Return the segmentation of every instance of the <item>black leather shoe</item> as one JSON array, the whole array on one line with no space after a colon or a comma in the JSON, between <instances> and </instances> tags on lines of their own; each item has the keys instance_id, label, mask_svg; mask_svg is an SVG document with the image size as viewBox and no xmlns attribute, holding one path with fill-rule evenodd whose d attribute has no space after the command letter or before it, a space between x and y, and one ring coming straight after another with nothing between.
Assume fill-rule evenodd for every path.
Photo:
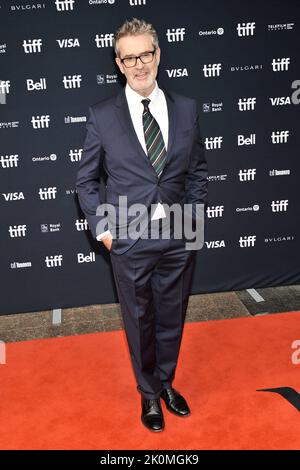
<instances>
[{"instance_id":1,"label":"black leather shoe","mask_svg":"<svg viewBox=\"0 0 300 470\"><path fill-rule=\"evenodd\" d=\"M179 394L174 388L165 388L161 393L161 397L165 402L167 409L172 413L178 416L185 417L190 415L190 410L184 397Z\"/></svg>"},{"instance_id":2,"label":"black leather shoe","mask_svg":"<svg viewBox=\"0 0 300 470\"><path fill-rule=\"evenodd\" d=\"M141 419L143 424L150 430L154 432L158 432L164 430L164 419L161 407L160 400L158 399L147 399L142 396L142 412Z\"/></svg>"}]
</instances>

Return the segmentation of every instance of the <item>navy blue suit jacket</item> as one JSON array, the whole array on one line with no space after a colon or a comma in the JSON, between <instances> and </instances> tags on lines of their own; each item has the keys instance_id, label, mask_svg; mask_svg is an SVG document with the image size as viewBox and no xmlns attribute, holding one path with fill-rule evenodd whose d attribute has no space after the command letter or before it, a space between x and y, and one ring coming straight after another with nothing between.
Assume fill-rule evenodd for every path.
<instances>
[{"instance_id":1,"label":"navy blue suit jacket","mask_svg":"<svg viewBox=\"0 0 300 470\"><path fill-rule=\"evenodd\" d=\"M149 209L151 205L160 201L169 205L180 203L204 204L205 208L207 204L207 164L199 127L197 105L196 100L163 89L167 103L169 122L169 135L166 162L162 173L159 179L148 157L145 153L139 141L134 129L129 110L124 89L115 97L107 99L90 106L82 155L76 181L76 187L80 205L86 217L91 231L94 237L111 227L107 225L103 229L103 222L107 220L105 215L97 215L97 207L105 202L117 207L119 203L119 196L127 196L128 207L133 204L140 203L145 205ZM124 252L136 241L131 239L115 239L113 243L113 249L118 255ZM107 174L106 193L106 200L101 200L99 190L99 178L103 168ZM133 218L128 216L128 223ZM97 225L101 220L102 226Z\"/></svg>"}]
</instances>

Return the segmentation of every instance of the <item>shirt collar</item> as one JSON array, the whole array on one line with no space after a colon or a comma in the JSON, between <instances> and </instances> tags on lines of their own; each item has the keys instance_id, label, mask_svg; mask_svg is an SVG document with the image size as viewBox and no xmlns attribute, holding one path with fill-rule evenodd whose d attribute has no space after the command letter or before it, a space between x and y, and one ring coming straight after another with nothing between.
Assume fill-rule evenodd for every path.
<instances>
[{"instance_id":1,"label":"shirt collar","mask_svg":"<svg viewBox=\"0 0 300 470\"><path fill-rule=\"evenodd\" d=\"M130 87L128 83L127 83L125 88L125 92L128 103L132 104L137 106L137 105L141 104L141 101L146 98L144 97L135 91ZM147 98L151 100L151 102L155 101L157 98L159 94L159 88L156 80L155 82L155 87L154 89Z\"/></svg>"}]
</instances>

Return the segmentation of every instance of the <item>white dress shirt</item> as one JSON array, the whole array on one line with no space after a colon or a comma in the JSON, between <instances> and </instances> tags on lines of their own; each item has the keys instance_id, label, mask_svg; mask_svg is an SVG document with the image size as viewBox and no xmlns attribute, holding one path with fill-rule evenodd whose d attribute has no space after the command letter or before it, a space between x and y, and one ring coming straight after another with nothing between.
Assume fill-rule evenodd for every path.
<instances>
[{"instance_id":1,"label":"white dress shirt","mask_svg":"<svg viewBox=\"0 0 300 470\"><path fill-rule=\"evenodd\" d=\"M150 112L156 120L161 130L166 150L168 147L168 140L169 124L167 102L164 93L158 86L157 82L155 82L155 88L147 98L150 99L149 108ZM142 116L144 108L142 101L145 98L132 89L127 82L125 89L125 93L133 125L137 136L142 147L147 156L147 151L144 133ZM156 207L151 220L162 218L166 216L162 205L159 202ZM97 240L101 240L106 235L111 232L108 230L96 236Z\"/></svg>"}]
</instances>

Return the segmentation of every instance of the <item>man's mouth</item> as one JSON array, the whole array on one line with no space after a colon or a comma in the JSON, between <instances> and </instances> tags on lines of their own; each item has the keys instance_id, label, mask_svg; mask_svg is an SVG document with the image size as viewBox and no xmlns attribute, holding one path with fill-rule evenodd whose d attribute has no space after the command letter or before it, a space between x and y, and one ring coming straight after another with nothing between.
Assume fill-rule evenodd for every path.
<instances>
[{"instance_id":1,"label":"man's mouth","mask_svg":"<svg viewBox=\"0 0 300 470\"><path fill-rule=\"evenodd\" d=\"M144 79L145 77L146 79L147 73L148 72L144 72L142 73L136 74L136 78L140 80Z\"/></svg>"}]
</instances>

